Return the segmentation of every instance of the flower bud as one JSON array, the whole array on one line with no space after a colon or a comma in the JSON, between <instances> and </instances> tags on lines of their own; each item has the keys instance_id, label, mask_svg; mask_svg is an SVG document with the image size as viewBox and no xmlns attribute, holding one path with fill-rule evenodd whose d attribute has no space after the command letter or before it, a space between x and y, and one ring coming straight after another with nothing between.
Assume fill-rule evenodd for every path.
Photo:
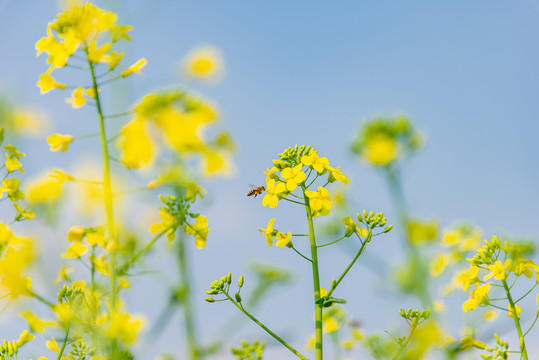
<instances>
[{"instance_id":1,"label":"flower bud","mask_svg":"<svg viewBox=\"0 0 539 360\"><path fill-rule=\"evenodd\" d=\"M394 225L390 225L386 227L383 232L386 233L392 230L393 226Z\"/></svg>"},{"instance_id":2,"label":"flower bud","mask_svg":"<svg viewBox=\"0 0 539 360\"><path fill-rule=\"evenodd\" d=\"M227 274L226 281L229 285L230 283L231 285L231 274L230 272Z\"/></svg>"},{"instance_id":3,"label":"flower bud","mask_svg":"<svg viewBox=\"0 0 539 360\"><path fill-rule=\"evenodd\" d=\"M237 291L235 294L235 298L238 303L241 303L242 299L239 293Z\"/></svg>"},{"instance_id":4,"label":"flower bud","mask_svg":"<svg viewBox=\"0 0 539 360\"><path fill-rule=\"evenodd\" d=\"M215 302L215 299L214 299L210 297L205 297L204 300L209 303L211 303Z\"/></svg>"},{"instance_id":5,"label":"flower bud","mask_svg":"<svg viewBox=\"0 0 539 360\"><path fill-rule=\"evenodd\" d=\"M244 283L244 278L242 274L239 278L238 283L240 289L242 287Z\"/></svg>"}]
</instances>

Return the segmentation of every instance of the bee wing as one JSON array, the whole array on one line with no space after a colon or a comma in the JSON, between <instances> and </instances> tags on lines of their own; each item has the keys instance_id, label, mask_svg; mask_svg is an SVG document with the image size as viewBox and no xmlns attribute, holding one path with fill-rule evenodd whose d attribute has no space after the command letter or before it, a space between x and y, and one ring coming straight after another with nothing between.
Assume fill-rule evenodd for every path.
<instances>
[{"instance_id":1,"label":"bee wing","mask_svg":"<svg viewBox=\"0 0 539 360\"><path fill-rule=\"evenodd\" d=\"M250 189L254 189L258 187L252 184L248 184L248 185Z\"/></svg>"}]
</instances>

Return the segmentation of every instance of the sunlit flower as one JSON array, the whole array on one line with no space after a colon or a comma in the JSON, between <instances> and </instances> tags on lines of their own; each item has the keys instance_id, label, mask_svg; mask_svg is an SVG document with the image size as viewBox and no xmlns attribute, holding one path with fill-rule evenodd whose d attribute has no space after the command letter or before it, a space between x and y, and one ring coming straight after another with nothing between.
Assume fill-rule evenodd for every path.
<instances>
[{"instance_id":1,"label":"sunlit flower","mask_svg":"<svg viewBox=\"0 0 539 360\"><path fill-rule=\"evenodd\" d=\"M120 137L117 143L121 156L121 161L128 169L133 168L137 169L150 163L153 158L155 145L152 139L147 132L145 123L143 119L138 117L123 127L120 131Z\"/></svg>"},{"instance_id":2,"label":"sunlit flower","mask_svg":"<svg viewBox=\"0 0 539 360\"><path fill-rule=\"evenodd\" d=\"M480 304L484 302L488 293L491 284L485 284L480 286L476 286L472 293L470 294L471 298L464 302L462 309L464 313L470 310L475 310Z\"/></svg>"},{"instance_id":3,"label":"sunlit flower","mask_svg":"<svg viewBox=\"0 0 539 360\"><path fill-rule=\"evenodd\" d=\"M522 308L515 304L515 309L517 314L516 315L518 319L520 319L520 315L518 315L522 312ZM514 317L512 308L510 304L508 304L508 310L507 316L512 318L513 317Z\"/></svg>"},{"instance_id":4,"label":"sunlit flower","mask_svg":"<svg viewBox=\"0 0 539 360\"><path fill-rule=\"evenodd\" d=\"M293 168L286 168L281 171L281 175L286 181L286 187L288 191L292 191L296 189L297 185L305 180L306 176L302 170L302 164L298 164Z\"/></svg>"},{"instance_id":5,"label":"sunlit flower","mask_svg":"<svg viewBox=\"0 0 539 360\"><path fill-rule=\"evenodd\" d=\"M510 265L512 260L508 259L502 265L502 262L498 260L492 265L489 265L489 268L492 272L484 277L485 281L489 279L493 276L494 276L496 280L505 280L506 278L506 270Z\"/></svg>"},{"instance_id":6,"label":"sunlit flower","mask_svg":"<svg viewBox=\"0 0 539 360\"><path fill-rule=\"evenodd\" d=\"M121 73L121 77L126 77L134 73L142 74L140 70L146 65L147 61L147 60L143 58L141 59L140 59L135 63L126 69Z\"/></svg>"},{"instance_id":7,"label":"sunlit flower","mask_svg":"<svg viewBox=\"0 0 539 360\"><path fill-rule=\"evenodd\" d=\"M176 218L166 210L161 209L159 212L159 217L160 215L162 221L160 222L153 223L150 228L150 233L153 234L159 233L166 230L166 236L169 242L175 239L175 235L176 227L175 225L177 222Z\"/></svg>"},{"instance_id":8,"label":"sunlit flower","mask_svg":"<svg viewBox=\"0 0 539 360\"><path fill-rule=\"evenodd\" d=\"M266 193L263 199L262 203L263 207L268 205L270 208L274 208L277 206L279 199L279 195L286 191L286 186L284 182L277 182L271 178L267 183L266 189Z\"/></svg>"},{"instance_id":9,"label":"sunlit flower","mask_svg":"<svg viewBox=\"0 0 539 360\"><path fill-rule=\"evenodd\" d=\"M462 289L466 291L472 282L477 277L478 273L478 267L474 265L471 265L469 270L461 273L457 276L457 280L461 285L462 283Z\"/></svg>"},{"instance_id":10,"label":"sunlit flower","mask_svg":"<svg viewBox=\"0 0 539 360\"><path fill-rule=\"evenodd\" d=\"M304 165L310 166L320 174L324 172L329 164L328 158L324 157L320 158L317 153L316 149L311 149L308 155L305 155L301 157L301 163Z\"/></svg>"},{"instance_id":11,"label":"sunlit flower","mask_svg":"<svg viewBox=\"0 0 539 360\"><path fill-rule=\"evenodd\" d=\"M201 249L205 247L206 241L207 236L209 232L208 223L207 219L202 215L198 215L196 219L196 225L188 224L184 226L184 230L186 234L195 236L195 243L197 248Z\"/></svg>"},{"instance_id":12,"label":"sunlit flower","mask_svg":"<svg viewBox=\"0 0 539 360\"><path fill-rule=\"evenodd\" d=\"M64 152L68 150L68 145L72 142L73 138L71 135L53 134L49 136L48 135L47 142L50 146L50 151L55 151L60 150L60 152Z\"/></svg>"},{"instance_id":13,"label":"sunlit flower","mask_svg":"<svg viewBox=\"0 0 539 360\"><path fill-rule=\"evenodd\" d=\"M340 167L334 168L328 165L326 167L330 173L329 178L328 176L328 181L333 182L336 180L341 182L345 185L349 184L349 179L341 172L341 168Z\"/></svg>"},{"instance_id":14,"label":"sunlit flower","mask_svg":"<svg viewBox=\"0 0 539 360\"><path fill-rule=\"evenodd\" d=\"M143 326L144 323L141 317L133 317L133 319L129 313L121 313L117 311L114 311L112 318L105 331L106 336L111 339L115 339L127 344L133 343L137 338L138 334Z\"/></svg>"},{"instance_id":15,"label":"sunlit flower","mask_svg":"<svg viewBox=\"0 0 539 360\"><path fill-rule=\"evenodd\" d=\"M276 246L278 247L282 247L287 246L290 242L292 235L292 234L293 233L289 232L286 234L285 234L281 232L277 232L276 239Z\"/></svg>"},{"instance_id":16,"label":"sunlit flower","mask_svg":"<svg viewBox=\"0 0 539 360\"><path fill-rule=\"evenodd\" d=\"M78 108L82 106L86 103L86 100L83 93L85 88L79 87L72 92L72 97L67 99L66 98L66 103L71 103L73 107L74 108Z\"/></svg>"},{"instance_id":17,"label":"sunlit flower","mask_svg":"<svg viewBox=\"0 0 539 360\"><path fill-rule=\"evenodd\" d=\"M263 228L259 229L260 232L266 236L266 240L269 247L271 247L273 244L273 231L274 233L273 225L276 219L277 218L273 218L271 219L270 219L266 228L265 229Z\"/></svg>"},{"instance_id":18,"label":"sunlit flower","mask_svg":"<svg viewBox=\"0 0 539 360\"><path fill-rule=\"evenodd\" d=\"M73 242L69 247L65 253L61 254L62 259L63 258L79 258L88 251L88 247L83 244L79 242Z\"/></svg>"},{"instance_id":19,"label":"sunlit flower","mask_svg":"<svg viewBox=\"0 0 539 360\"><path fill-rule=\"evenodd\" d=\"M326 188L322 187L318 187L318 191L314 191L308 190L305 191L305 195L309 198L309 204L312 211L317 211L324 216L328 215L332 206L330 197L329 192Z\"/></svg>"},{"instance_id":20,"label":"sunlit flower","mask_svg":"<svg viewBox=\"0 0 539 360\"><path fill-rule=\"evenodd\" d=\"M15 171L19 169L20 173L24 173L24 171L22 167L22 165L19 161L18 157L13 157L7 154L5 154L6 159L5 164L6 169L8 173L14 172Z\"/></svg>"}]
</instances>

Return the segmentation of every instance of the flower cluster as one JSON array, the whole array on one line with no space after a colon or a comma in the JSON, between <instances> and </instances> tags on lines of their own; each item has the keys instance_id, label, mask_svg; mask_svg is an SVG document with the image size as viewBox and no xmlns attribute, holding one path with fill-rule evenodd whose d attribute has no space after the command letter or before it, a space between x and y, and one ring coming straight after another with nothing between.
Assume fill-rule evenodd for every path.
<instances>
[{"instance_id":1,"label":"flower cluster","mask_svg":"<svg viewBox=\"0 0 539 360\"><path fill-rule=\"evenodd\" d=\"M367 122L363 125L359 134L354 140L352 144L352 151L375 166L385 166L396 160L415 152L421 148L423 141L420 135L413 127L410 121L406 117L401 116L392 118L375 118Z\"/></svg>"},{"instance_id":2,"label":"flower cluster","mask_svg":"<svg viewBox=\"0 0 539 360\"><path fill-rule=\"evenodd\" d=\"M197 156L202 158L202 173L207 175L228 174L231 170L230 154L234 149L234 144L226 132L219 132L212 140L205 140L204 135L204 129L217 121L217 112L209 103L182 91L171 91L163 93L146 95L134 109L134 119L122 128L117 144L120 151L120 159L127 168L137 168L151 164L159 150L158 143L165 143L183 160ZM152 134L151 128L158 130L154 132L162 135L158 141Z\"/></svg>"}]
</instances>

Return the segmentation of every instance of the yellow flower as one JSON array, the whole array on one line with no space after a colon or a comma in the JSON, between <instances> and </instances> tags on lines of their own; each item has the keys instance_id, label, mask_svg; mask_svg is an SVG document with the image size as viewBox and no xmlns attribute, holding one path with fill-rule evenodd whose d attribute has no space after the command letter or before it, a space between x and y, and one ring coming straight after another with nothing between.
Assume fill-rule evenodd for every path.
<instances>
[{"instance_id":1,"label":"yellow flower","mask_svg":"<svg viewBox=\"0 0 539 360\"><path fill-rule=\"evenodd\" d=\"M291 236L292 238L292 234L293 233L289 232L286 234L285 234L281 232L277 232L276 239L277 239L276 246L278 247L282 247L287 246L290 242Z\"/></svg>"},{"instance_id":2,"label":"yellow flower","mask_svg":"<svg viewBox=\"0 0 539 360\"><path fill-rule=\"evenodd\" d=\"M117 146L120 151L120 157L121 161L127 169L133 168L137 169L144 165L148 165L153 160L155 145L148 133L143 118L137 117L132 121L125 125L120 131L120 137L118 141Z\"/></svg>"},{"instance_id":3,"label":"yellow flower","mask_svg":"<svg viewBox=\"0 0 539 360\"><path fill-rule=\"evenodd\" d=\"M480 286L476 286L471 295L470 299L464 302L462 308L463 312L466 312L470 310L475 310L479 305L485 301L485 297L488 293L490 286L490 284L485 284Z\"/></svg>"},{"instance_id":4,"label":"yellow flower","mask_svg":"<svg viewBox=\"0 0 539 360\"><path fill-rule=\"evenodd\" d=\"M457 276L457 282L461 284L462 284L462 289L466 291L470 285L471 282L477 277L478 273L478 267L473 265L470 265L470 267L469 271L465 271L461 273Z\"/></svg>"},{"instance_id":5,"label":"yellow flower","mask_svg":"<svg viewBox=\"0 0 539 360\"><path fill-rule=\"evenodd\" d=\"M118 279L118 288L126 288L124 289L130 288L130 284L129 280L123 277L122 277Z\"/></svg>"},{"instance_id":6,"label":"yellow flower","mask_svg":"<svg viewBox=\"0 0 539 360\"><path fill-rule=\"evenodd\" d=\"M318 191L314 191L308 190L305 191L305 195L309 198L309 204L312 211L317 212L324 216L328 215L332 206L330 197L329 192L326 188L322 187L318 187Z\"/></svg>"},{"instance_id":7,"label":"yellow flower","mask_svg":"<svg viewBox=\"0 0 539 360\"><path fill-rule=\"evenodd\" d=\"M25 310L22 314L19 314L26 319L28 323L30 331L35 332L43 333L45 329L45 327L55 327L58 325L53 321L44 321L39 318L35 315L29 310Z\"/></svg>"},{"instance_id":8,"label":"yellow flower","mask_svg":"<svg viewBox=\"0 0 539 360\"><path fill-rule=\"evenodd\" d=\"M121 60L124 54L125 53L116 53L115 51L111 51L111 52L104 60L109 62L109 71L110 71L116 68L116 67Z\"/></svg>"},{"instance_id":9,"label":"yellow flower","mask_svg":"<svg viewBox=\"0 0 539 360\"><path fill-rule=\"evenodd\" d=\"M60 270L58 276L54 282L53 285L56 285L62 281L70 281L70 279L68 275L74 271L74 270L70 268L66 268L64 265Z\"/></svg>"},{"instance_id":10,"label":"yellow flower","mask_svg":"<svg viewBox=\"0 0 539 360\"><path fill-rule=\"evenodd\" d=\"M121 73L121 77L126 77L134 73L143 74L139 71L146 65L147 61L144 57L126 69Z\"/></svg>"},{"instance_id":11,"label":"yellow flower","mask_svg":"<svg viewBox=\"0 0 539 360\"><path fill-rule=\"evenodd\" d=\"M368 232L367 229L359 227L359 222L354 222L352 218L349 216L347 217L342 219L343 224L346 229L346 236L350 236L354 233L358 233L359 235L363 237L367 236Z\"/></svg>"},{"instance_id":12,"label":"yellow flower","mask_svg":"<svg viewBox=\"0 0 539 360\"><path fill-rule=\"evenodd\" d=\"M489 265L489 268L492 272L484 277L485 281L489 279L493 276L494 276L496 280L505 280L506 278L506 270L509 266L511 264L511 260L507 259L503 265L501 261L497 260L493 265Z\"/></svg>"},{"instance_id":13,"label":"yellow flower","mask_svg":"<svg viewBox=\"0 0 539 360\"><path fill-rule=\"evenodd\" d=\"M48 341L47 340L46 345L48 349L54 352L59 353L60 351L59 347L54 337L53 337Z\"/></svg>"},{"instance_id":14,"label":"yellow flower","mask_svg":"<svg viewBox=\"0 0 539 360\"><path fill-rule=\"evenodd\" d=\"M435 240L437 236L437 221L429 221L409 220L407 223L407 228L409 236L410 242L413 244L418 244Z\"/></svg>"},{"instance_id":15,"label":"yellow flower","mask_svg":"<svg viewBox=\"0 0 539 360\"><path fill-rule=\"evenodd\" d=\"M186 234L195 236L195 243L197 248L201 249L205 247L207 235L208 235L209 231L207 219L203 215L199 215L196 219L196 225L188 224L184 226L184 230Z\"/></svg>"},{"instance_id":16,"label":"yellow flower","mask_svg":"<svg viewBox=\"0 0 539 360\"><path fill-rule=\"evenodd\" d=\"M30 334L25 330L20 334L20 335L19 339L16 342L17 346L20 347L36 337Z\"/></svg>"},{"instance_id":17,"label":"yellow flower","mask_svg":"<svg viewBox=\"0 0 539 360\"><path fill-rule=\"evenodd\" d=\"M57 83L54 79L50 74L50 70L52 70L52 66L51 69L45 73L40 75L39 78L39 82L38 80L37 85L40 89L40 93L43 94L48 92L53 89L64 89L68 86L65 85L67 84Z\"/></svg>"},{"instance_id":18,"label":"yellow flower","mask_svg":"<svg viewBox=\"0 0 539 360\"><path fill-rule=\"evenodd\" d=\"M88 47L88 58L91 62L96 63L98 63L105 60L106 55L110 50L112 46L112 43L106 43L102 45L98 48L97 47L95 39L93 39L90 43Z\"/></svg>"},{"instance_id":19,"label":"yellow flower","mask_svg":"<svg viewBox=\"0 0 539 360\"><path fill-rule=\"evenodd\" d=\"M99 245L102 249L106 249L107 247L107 240L105 236L103 231L95 231L91 232L86 233L86 241L90 246Z\"/></svg>"},{"instance_id":20,"label":"yellow flower","mask_svg":"<svg viewBox=\"0 0 539 360\"><path fill-rule=\"evenodd\" d=\"M2 181L2 185L0 188L0 198L2 197L4 192L7 192L8 199L12 201L24 200L25 196L23 192L19 190L20 180L16 178L12 178L10 179L6 179Z\"/></svg>"},{"instance_id":21,"label":"yellow flower","mask_svg":"<svg viewBox=\"0 0 539 360\"><path fill-rule=\"evenodd\" d=\"M329 165L325 167L330 171L330 176L328 177L328 181L333 182L336 180L341 182L345 185L349 184L349 179L341 172L341 168L340 167L334 168Z\"/></svg>"},{"instance_id":22,"label":"yellow flower","mask_svg":"<svg viewBox=\"0 0 539 360\"><path fill-rule=\"evenodd\" d=\"M127 344L130 344L136 341L137 336L143 325L143 320L139 317L133 317L132 319L130 313L121 313L115 310L105 332L106 336L111 339L115 339Z\"/></svg>"},{"instance_id":23,"label":"yellow flower","mask_svg":"<svg viewBox=\"0 0 539 360\"><path fill-rule=\"evenodd\" d=\"M73 138L71 135L53 134L49 136L48 135L47 142L50 146L50 151L55 151L60 150L60 152L64 152L68 150L68 145L72 142Z\"/></svg>"},{"instance_id":24,"label":"yellow flower","mask_svg":"<svg viewBox=\"0 0 539 360\"><path fill-rule=\"evenodd\" d=\"M70 242L72 241L81 242L84 236L85 232L85 228L80 226L73 226L68 230L67 237L67 241Z\"/></svg>"},{"instance_id":25,"label":"yellow flower","mask_svg":"<svg viewBox=\"0 0 539 360\"><path fill-rule=\"evenodd\" d=\"M264 229L264 228L259 229L259 231L263 234L265 234L267 243L269 247L272 247L273 243L273 231L274 233L273 225L276 219L277 218L271 218L268 223L267 228Z\"/></svg>"},{"instance_id":26,"label":"yellow flower","mask_svg":"<svg viewBox=\"0 0 539 360\"><path fill-rule=\"evenodd\" d=\"M281 171L281 175L286 181L286 187L288 191L292 191L296 189L297 185L305 180L306 176L302 170L302 164L298 164L293 168L286 168Z\"/></svg>"},{"instance_id":27,"label":"yellow flower","mask_svg":"<svg viewBox=\"0 0 539 360\"><path fill-rule=\"evenodd\" d=\"M71 175L60 169L52 169L52 172L48 174L49 177L56 180L57 181L61 184L67 181L75 181L75 177Z\"/></svg>"},{"instance_id":28,"label":"yellow flower","mask_svg":"<svg viewBox=\"0 0 539 360\"><path fill-rule=\"evenodd\" d=\"M71 103L73 107L74 108L78 108L82 106L86 103L86 100L83 94L85 88L79 87L72 92L72 97L67 99L66 98L66 103Z\"/></svg>"},{"instance_id":29,"label":"yellow flower","mask_svg":"<svg viewBox=\"0 0 539 360\"><path fill-rule=\"evenodd\" d=\"M369 162L374 165L384 166L396 158L396 141L392 138L388 136L383 134L379 134L367 140L366 145L366 156Z\"/></svg>"},{"instance_id":30,"label":"yellow flower","mask_svg":"<svg viewBox=\"0 0 539 360\"><path fill-rule=\"evenodd\" d=\"M509 310L507 314L507 316L513 318L513 311L510 304L508 304L508 308ZM520 319L520 315L519 315L522 310L519 306L515 304L516 314L517 312L517 318Z\"/></svg>"},{"instance_id":31,"label":"yellow flower","mask_svg":"<svg viewBox=\"0 0 539 360\"><path fill-rule=\"evenodd\" d=\"M86 246L79 242L73 242L69 247L66 252L60 255L63 258L79 258L87 252L88 250L87 246Z\"/></svg>"},{"instance_id":32,"label":"yellow flower","mask_svg":"<svg viewBox=\"0 0 539 360\"><path fill-rule=\"evenodd\" d=\"M222 58L219 52L216 48L209 46L202 46L204 47L199 47L191 51L187 56L185 60L185 71L189 77L206 80L215 79L221 74L223 66Z\"/></svg>"},{"instance_id":33,"label":"yellow flower","mask_svg":"<svg viewBox=\"0 0 539 360\"><path fill-rule=\"evenodd\" d=\"M263 199L262 203L263 207L268 205L271 208L275 208L278 204L279 199L279 195L286 191L286 186L284 182L280 182L276 183L276 180L270 179L267 183L266 189L266 193Z\"/></svg>"},{"instance_id":34,"label":"yellow flower","mask_svg":"<svg viewBox=\"0 0 539 360\"><path fill-rule=\"evenodd\" d=\"M40 177L30 180L26 182L26 191L28 195L28 201L32 204L49 204L53 203L58 200L61 195L62 191L62 183L56 180L51 179L47 176L40 176Z\"/></svg>"},{"instance_id":35,"label":"yellow flower","mask_svg":"<svg viewBox=\"0 0 539 360\"><path fill-rule=\"evenodd\" d=\"M320 158L319 157L316 150L315 149L311 149L308 155L305 155L301 157L301 162L303 165L310 166L320 174L324 172L329 165L329 161L326 157Z\"/></svg>"},{"instance_id":36,"label":"yellow flower","mask_svg":"<svg viewBox=\"0 0 539 360\"><path fill-rule=\"evenodd\" d=\"M431 276L436 277L438 277L445 269L449 261L449 256L445 254L440 253L434 258L430 264L430 272Z\"/></svg>"},{"instance_id":37,"label":"yellow flower","mask_svg":"<svg viewBox=\"0 0 539 360\"><path fill-rule=\"evenodd\" d=\"M5 164L6 169L8 173L14 172L15 171L19 169L20 173L24 173L24 170L22 169L22 165L19 161L18 157L12 156L5 154L6 159Z\"/></svg>"},{"instance_id":38,"label":"yellow flower","mask_svg":"<svg viewBox=\"0 0 539 360\"><path fill-rule=\"evenodd\" d=\"M175 235L176 227L175 225L177 221L175 217L171 215L168 211L161 209L159 215L162 221L160 222L153 223L150 228L150 233L153 234L159 233L167 229L166 236L169 242L175 239Z\"/></svg>"},{"instance_id":39,"label":"yellow flower","mask_svg":"<svg viewBox=\"0 0 539 360\"><path fill-rule=\"evenodd\" d=\"M17 211L15 218L16 221L21 221L24 217L24 219L29 220L33 219L35 217L35 213L26 209L22 208L19 204L15 203L13 203L13 205Z\"/></svg>"}]
</instances>

